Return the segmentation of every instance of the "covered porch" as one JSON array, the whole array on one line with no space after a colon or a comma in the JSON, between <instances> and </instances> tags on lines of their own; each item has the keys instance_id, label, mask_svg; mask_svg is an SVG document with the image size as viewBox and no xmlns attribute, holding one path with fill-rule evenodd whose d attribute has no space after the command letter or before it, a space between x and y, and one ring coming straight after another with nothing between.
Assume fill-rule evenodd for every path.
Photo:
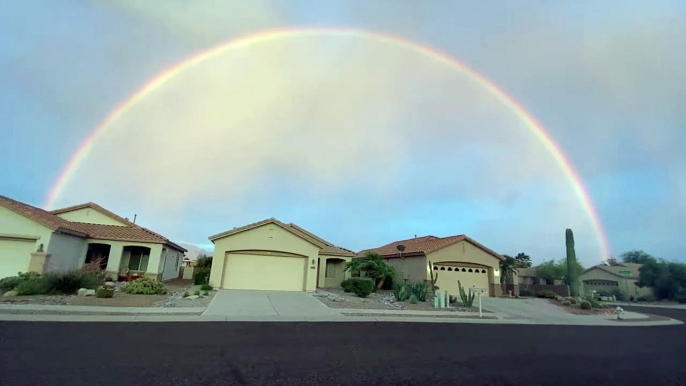
<instances>
[{"instance_id":1,"label":"covered porch","mask_svg":"<svg viewBox=\"0 0 686 386\"><path fill-rule=\"evenodd\" d=\"M319 256L317 287L322 288L340 287L340 283L344 280L350 278L350 273L345 271L345 264L352 259L350 257L332 256Z\"/></svg>"},{"instance_id":2,"label":"covered porch","mask_svg":"<svg viewBox=\"0 0 686 386\"><path fill-rule=\"evenodd\" d=\"M160 267L162 250L163 246L159 244L136 243L116 241L98 240L89 240L84 259L84 265L92 265L100 269L104 269L107 277L116 281L129 281L146 276L160 279Z\"/></svg>"}]
</instances>

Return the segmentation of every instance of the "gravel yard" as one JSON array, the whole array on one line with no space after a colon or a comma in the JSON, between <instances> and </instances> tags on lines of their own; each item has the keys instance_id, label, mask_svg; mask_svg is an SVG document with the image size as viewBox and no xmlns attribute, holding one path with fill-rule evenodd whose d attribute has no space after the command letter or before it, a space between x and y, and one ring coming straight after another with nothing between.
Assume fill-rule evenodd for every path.
<instances>
[{"instance_id":1,"label":"gravel yard","mask_svg":"<svg viewBox=\"0 0 686 386\"><path fill-rule=\"evenodd\" d=\"M117 287L113 298L97 298L93 296L81 297L74 295L50 295L22 296L0 297L0 304L24 304L57 305L96 306L123 307L164 307L168 308L185 307L206 307L210 302L216 291L210 291L208 296L193 298L183 298L185 291L192 295L201 287L193 285L191 280L174 280L164 283L165 287L168 291L167 295L133 295L124 293L121 289L123 283L116 283Z\"/></svg>"},{"instance_id":2,"label":"gravel yard","mask_svg":"<svg viewBox=\"0 0 686 386\"><path fill-rule=\"evenodd\" d=\"M380 290L372 294L366 298L361 298L352 293L346 293L340 288L327 288L324 290L317 290L315 297L330 308L345 309L359 309L400 310L431 311L479 312L477 307L466 308L454 306L442 309L433 307L433 298L431 297L425 302L420 302L416 304L412 304L408 301L400 302L395 302L392 290Z\"/></svg>"}]
</instances>

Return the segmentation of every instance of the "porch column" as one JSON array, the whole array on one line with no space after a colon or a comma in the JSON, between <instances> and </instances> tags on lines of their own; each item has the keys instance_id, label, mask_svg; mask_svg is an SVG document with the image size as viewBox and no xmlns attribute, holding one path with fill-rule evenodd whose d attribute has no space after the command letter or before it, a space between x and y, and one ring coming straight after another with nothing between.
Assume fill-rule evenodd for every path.
<instances>
[{"instance_id":1,"label":"porch column","mask_svg":"<svg viewBox=\"0 0 686 386\"><path fill-rule=\"evenodd\" d=\"M31 272L36 272L40 274L44 273L46 267L47 267L49 259L51 255L44 252L35 252L31 253L31 257L29 266L28 271Z\"/></svg>"},{"instance_id":2,"label":"porch column","mask_svg":"<svg viewBox=\"0 0 686 386\"><path fill-rule=\"evenodd\" d=\"M119 273L121 260L123 252L123 246L118 243L114 245L110 244L110 249L106 271L107 274L111 275L114 280L116 280Z\"/></svg>"}]
</instances>

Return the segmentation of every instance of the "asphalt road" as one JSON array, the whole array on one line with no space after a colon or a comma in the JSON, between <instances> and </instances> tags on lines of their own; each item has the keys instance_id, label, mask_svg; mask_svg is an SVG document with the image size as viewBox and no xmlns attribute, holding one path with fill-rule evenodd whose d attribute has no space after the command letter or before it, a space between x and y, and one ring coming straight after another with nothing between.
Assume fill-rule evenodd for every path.
<instances>
[{"instance_id":1,"label":"asphalt road","mask_svg":"<svg viewBox=\"0 0 686 386\"><path fill-rule=\"evenodd\" d=\"M686 329L685 325L652 327L591 327L459 324L344 323L55 323L1 322L0 327L0 385L241 385L245 384L270 385L529 385L686 385ZM686 310L649 309L651 313L665 315L686 320Z\"/></svg>"}]
</instances>

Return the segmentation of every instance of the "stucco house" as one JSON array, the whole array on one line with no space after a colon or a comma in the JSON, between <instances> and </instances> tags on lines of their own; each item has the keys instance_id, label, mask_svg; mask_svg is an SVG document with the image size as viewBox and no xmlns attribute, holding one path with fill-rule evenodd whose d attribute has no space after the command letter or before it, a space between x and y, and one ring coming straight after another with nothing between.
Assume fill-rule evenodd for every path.
<instances>
[{"instance_id":1,"label":"stucco house","mask_svg":"<svg viewBox=\"0 0 686 386\"><path fill-rule=\"evenodd\" d=\"M368 252L377 253L394 267L399 277L412 281L418 281L431 280L430 269L437 275L437 285L440 290L448 290L449 294L459 296L458 279L463 287L478 287L486 289L490 296L499 296L503 293L500 284L500 263L504 258L499 254L470 238L464 235L460 235L445 237L438 237L429 235L405 240L396 241L380 247L361 251L357 256L361 256ZM405 247L402 253L397 247L401 245Z\"/></svg>"},{"instance_id":2,"label":"stucco house","mask_svg":"<svg viewBox=\"0 0 686 386\"><path fill-rule=\"evenodd\" d=\"M352 251L337 246L292 223L285 223L273 218L265 220L220 233L209 238L214 244L214 249L210 283L214 288L237 289L298 291L315 291L317 287L337 287L349 274L344 271L345 263L351 260L354 255Z\"/></svg>"},{"instance_id":3,"label":"stucco house","mask_svg":"<svg viewBox=\"0 0 686 386\"><path fill-rule=\"evenodd\" d=\"M83 204L50 212L0 195L0 278L15 275L19 272L33 271L38 272L74 270L99 259L108 276L115 280L133 275L154 277L160 280L173 279L179 277L179 268L186 250L168 239L115 214L94 203Z\"/></svg>"},{"instance_id":4,"label":"stucco house","mask_svg":"<svg viewBox=\"0 0 686 386\"><path fill-rule=\"evenodd\" d=\"M579 276L585 293L589 293L593 290L600 292L613 292L613 290L618 289L627 295L627 297L633 296L635 298L642 296L648 296L652 295L652 289L647 287L642 288L637 286L641 264L631 263L621 263L614 265L603 263L587 269Z\"/></svg>"}]
</instances>

